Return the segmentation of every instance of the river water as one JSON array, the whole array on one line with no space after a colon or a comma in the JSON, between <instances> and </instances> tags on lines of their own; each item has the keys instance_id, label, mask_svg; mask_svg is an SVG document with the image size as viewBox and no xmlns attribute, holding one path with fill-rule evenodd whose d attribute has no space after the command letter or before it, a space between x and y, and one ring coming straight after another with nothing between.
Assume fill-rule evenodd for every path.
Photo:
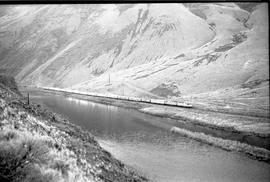
<instances>
[{"instance_id":1,"label":"river water","mask_svg":"<svg viewBox=\"0 0 270 182\"><path fill-rule=\"evenodd\" d=\"M177 125L177 121L168 119L151 116L134 110L96 103L71 97L39 92L31 92L31 101L43 104L52 110L68 118L74 123L89 131L95 135L101 146L111 153L115 157L136 170L142 173L154 181L197 182L197 181L214 182L229 182L233 181L246 182L257 182L270 181L270 165L264 162L253 160L242 154L227 151L192 140L170 132L170 128Z\"/></svg>"}]
</instances>

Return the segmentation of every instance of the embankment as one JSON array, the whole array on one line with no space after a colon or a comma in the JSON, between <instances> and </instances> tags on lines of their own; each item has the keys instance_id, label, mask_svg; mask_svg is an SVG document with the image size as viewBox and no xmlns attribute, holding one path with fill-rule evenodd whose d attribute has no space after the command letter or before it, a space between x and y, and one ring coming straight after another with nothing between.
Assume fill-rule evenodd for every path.
<instances>
[{"instance_id":1,"label":"embankment","mask_svg":"<svg viewBox=\"0 0 270 182\"><path fill-rule=\"evenodd\" d=\"M244 153L256 159L264 161L269 162L270 156L270 151L266 149L254 146L249 145L245 143L242 143L238 141L228 140L215 137L199 132L193 132L183 129L176 127L174 127L170 129L173 132L178 133L189 138L211 145L216 146L228 151L235 151L239 152Z\"/></svg>"}]
</instances>

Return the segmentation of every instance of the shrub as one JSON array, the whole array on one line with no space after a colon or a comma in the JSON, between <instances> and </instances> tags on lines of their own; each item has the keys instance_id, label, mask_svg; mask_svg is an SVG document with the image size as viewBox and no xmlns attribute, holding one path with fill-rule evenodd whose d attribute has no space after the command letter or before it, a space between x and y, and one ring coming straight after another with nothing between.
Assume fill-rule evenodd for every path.
<instances>
[{"instance_id":1,"label":"shrub","mask_svg":"<svg viewBox=\"0 0 270 182\"><path fill-rule=\"evenodd\" d=\"M65 161L59 160L55 160L52 166L53 169L57 169L56 170L61 172L62 174L62 175L66 176L68 174L69 168L69 163L68 165Z\"/></svg>"},{"instance_id":2,"label":"shrub","mask_svg":"<svg viewBox=\"0 0 270 182\"><path fill-rule=\"evenodd\" d=\"M14 137L17 135L13 132L7 132L3 135L1 135L0 146L0 177L8 181L22 181L28 178L34 178L34 175L40 175L40 173L37 173L35 164L45 163L48 158L48 151L47 147L43 145L43 143L39 141L32 138L26 137Z\"/></svg>"},{"instance_id":3,"label":"shrub","mask_svg":"<svg viewBox=\"0 0 270 182\"><path fill-rule=\"evenodd\" d=\"M20 180L20 182L52 182L56 181L56 176L53 172L49 173L45 173L41 171L39 167L32 167L32 168L28 173L26 177L25 175L25 178Z\"/></svg>"},{"instance_id":4,"label":"shrub","mask_svg":"<svg viewBox=\"0 0 270 182\"><path fill-rule=\"evenodd\" d=\"M14 139L18 136L17 135L15 131L8 130L6 131L1 131L0 136L0 141L4 141L2 140L7 141L8 141L12 139Z\"/></svg>"}]
</instances>

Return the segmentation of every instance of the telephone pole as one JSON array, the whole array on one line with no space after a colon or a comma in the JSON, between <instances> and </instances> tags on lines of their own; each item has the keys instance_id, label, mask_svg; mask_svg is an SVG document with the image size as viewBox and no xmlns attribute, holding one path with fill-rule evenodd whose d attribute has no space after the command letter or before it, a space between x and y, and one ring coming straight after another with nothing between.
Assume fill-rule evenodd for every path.
<instances>
[{"instance_id":1,"label":"telephone pole","mask_svg":"<svg viewBox=\"0 0 270 182\"><path fill-rule=\"evenodd\" d=\"M27 104L29 105L30 104L29 93L27 95Z\"/></svg>"}]
</instances>

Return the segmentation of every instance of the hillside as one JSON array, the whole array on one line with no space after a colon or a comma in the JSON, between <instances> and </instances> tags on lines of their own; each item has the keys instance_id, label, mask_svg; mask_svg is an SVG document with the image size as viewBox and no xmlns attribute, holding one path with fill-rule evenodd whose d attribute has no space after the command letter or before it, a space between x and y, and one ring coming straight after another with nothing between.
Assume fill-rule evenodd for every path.
<instances>
[{"instance_id":1,"label":"hillside","mask_svg":"<svg viewBox=\"0 0 270 182\"><path fill-rule=\"evenodd\" d=\"M30 86L48 86L105 93L109 92L122 95L145 97L163 97L178 100L187 99L196 106L209 108L213 106L218 107L243 110L250 109L255 111L260 110L261 115L269 117L269 52L268 8L267 4L249 3L213 3L209 4L203 3L185 4L137 4L127 5L123 4L113 5L40 5L2 6L0 10L0 72L14 76L20 84Z\"/></svg>"}]
</instances>

